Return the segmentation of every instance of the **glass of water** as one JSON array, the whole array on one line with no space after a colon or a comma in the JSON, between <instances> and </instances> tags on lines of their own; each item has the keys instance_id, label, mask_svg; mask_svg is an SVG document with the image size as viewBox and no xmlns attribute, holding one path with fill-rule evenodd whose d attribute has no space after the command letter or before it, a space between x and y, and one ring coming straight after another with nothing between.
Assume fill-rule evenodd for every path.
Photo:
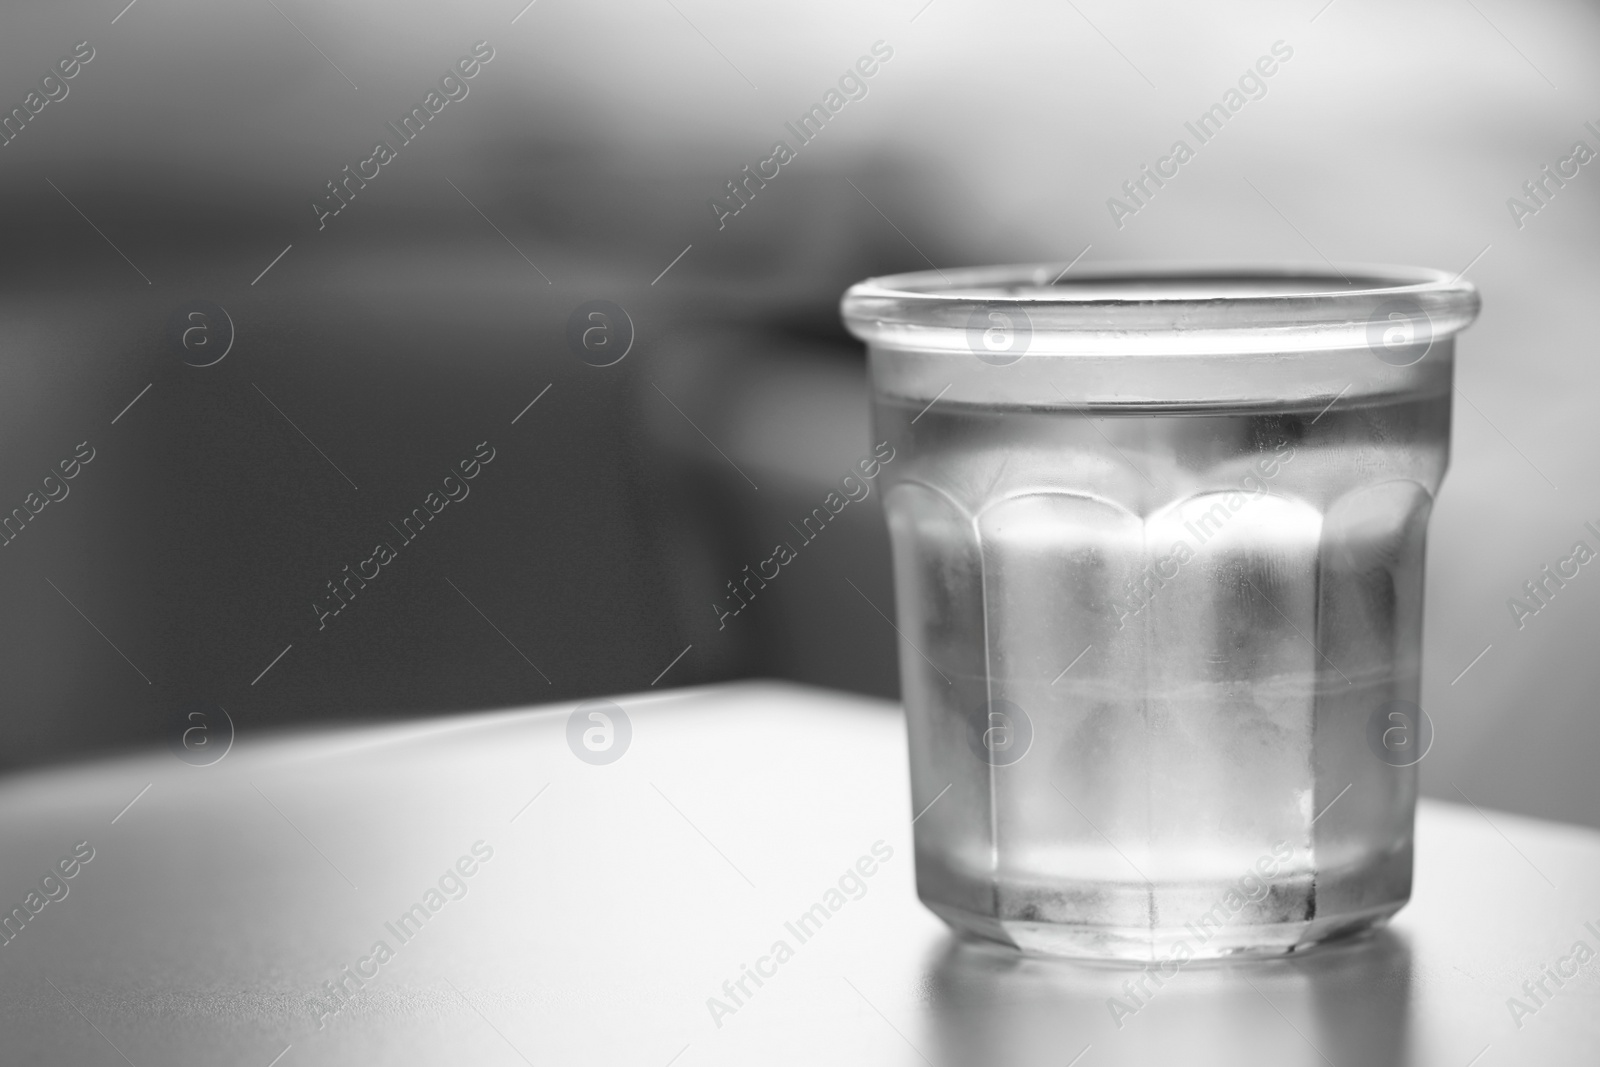
<instances>
[{"instance_id":1,"label":"glass of water","mask_svg":"<svg viewBox=\"0 0 1600 1067\"><path fill-rule=\"evenodd\" d=\"M1480 303L1472 285L1433 270L1365 267L1069 272L1056 265L922 273L872 279L852 287L841 303L846 326L869 346L876 432L897 454L882 476L894 558L903 696L908 718L918 889L924 903L957 929L1044 954L1156 961L1158 978L1193 958L1284 953L1382 923L1410 897L1416 768L1432 737L1418 701L1425 525L1448 460L1454 334L1472 321Z\"/></svg>"}]
</instances>

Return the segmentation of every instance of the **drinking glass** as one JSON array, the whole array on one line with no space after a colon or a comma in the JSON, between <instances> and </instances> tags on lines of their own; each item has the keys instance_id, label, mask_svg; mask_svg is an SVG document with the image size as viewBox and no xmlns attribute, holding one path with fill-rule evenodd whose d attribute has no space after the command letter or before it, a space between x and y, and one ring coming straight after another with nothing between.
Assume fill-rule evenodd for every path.
<instances>
[{"instance_id":1,"label":"drinking glass","mask_svg":"<svg viewBox=\"0 0 1600 1067\"><path fill-rule=\"evenodd\" d=\"M1473 286L1435 270L1365 266L1066 271L1058 264L904 274L854 285L841 302L846 326L868 345L877 437L896 450L881 479L894 559L902 687L908 722L918 889L923 902L955 928L1041 954L1159 961L1167 971L1192 958L1283 953L1385 922L1410 896L1417 765L1431 742L1431 726L1418 704L1425 525L1448 460L1454 335L1477 315Z\"/></svg>"}]
</instances>

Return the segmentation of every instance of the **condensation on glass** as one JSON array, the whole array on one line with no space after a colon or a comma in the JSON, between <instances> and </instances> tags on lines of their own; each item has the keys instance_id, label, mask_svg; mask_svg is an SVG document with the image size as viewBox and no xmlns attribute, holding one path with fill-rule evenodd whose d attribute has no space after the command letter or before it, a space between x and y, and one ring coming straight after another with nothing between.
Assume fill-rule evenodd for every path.
<instances>
[{"instance_id":1,"label":"condensation on glass","mask_svg":"<svg viewBox=\"0 0 1600 1067\"><path fill-rule=\"evenodd\" d=\"M842 300L845 324L869 346L877 434L898 456L884 474L895 571L903 695L908 717L918 886L923 902L956 928L1037 953L1156 961L1286 952L1379 924L1410 897L1417 763L1432 738L1419 699L1425 525L1448 460L1454 337L1478 312L1474 288L1437 271L1369 267L1095 272L1049 265L901 275L859 283Z\"/></svg>"}]
</instances>

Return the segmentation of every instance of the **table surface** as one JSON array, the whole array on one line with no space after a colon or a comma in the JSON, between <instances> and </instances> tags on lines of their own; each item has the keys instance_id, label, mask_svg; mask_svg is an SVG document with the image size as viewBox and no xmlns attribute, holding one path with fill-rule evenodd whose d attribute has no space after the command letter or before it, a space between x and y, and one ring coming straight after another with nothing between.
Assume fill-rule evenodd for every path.
<instances>
[{"instance_id":1,"label":"table surface","mask_svg":"<svg viewBox=\"0 0 1600 1067\"><path fill-rule=\"evenodd\" d=\"M620 698L632 730L625 752L609 765L581 761L567 742L572 705L240 740L211 766L192 766L166 751L12 777L0 783L0 908L37 909L0 950L0 1062L79 1065L536 1064L1035 1064L1186 1063L1540 1065L1600 1063L1600 962L1574 946L1600 949L1600 834L1495 812L1424 802L1418 814L1416 894L1385 933L1290 960L1187 967L1118 1024L1108 1007L1133 971L1029 959L958 941L914 897L903 720L893 704L783 684L750 683ZM786 928L876 848L871 877L803 944ZM1548 967L1571 971L1536 1001L1521 989ZM734 999L722 989L761 960L769 976ZM93 855L66 879L46 879L75 850ZM768 955L780 939L793 950L779 963ZM323 984L345 978L342 1004Z\"/></svg>"}]
</instances>

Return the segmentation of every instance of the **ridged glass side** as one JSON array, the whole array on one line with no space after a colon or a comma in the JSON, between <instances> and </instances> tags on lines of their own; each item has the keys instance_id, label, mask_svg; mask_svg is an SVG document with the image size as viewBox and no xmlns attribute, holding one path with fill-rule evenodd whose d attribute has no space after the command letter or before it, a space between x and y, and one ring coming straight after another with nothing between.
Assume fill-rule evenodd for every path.
<instances>
[{"instance_id":1,"label":"ridged glass side","mask_svg":"<svg viewBox=\"0 0 1600 1067\"><path fill-rule=\"evenodd\" d=\"M1159 959L1183 939L1196 955L1282 950L1384 918L1408 898L1415 767L1394 767L1371 749L1368 720L1390 700L1417 700L1424 525L1447 460L1449 394L1435 388L1304 409L1130 413L876 398L877 435L897 448L885 498L893 544L916 811L918 875L922 899L956 925L1028 948L1071 954Z\"/></svg>"}]
</instances>

